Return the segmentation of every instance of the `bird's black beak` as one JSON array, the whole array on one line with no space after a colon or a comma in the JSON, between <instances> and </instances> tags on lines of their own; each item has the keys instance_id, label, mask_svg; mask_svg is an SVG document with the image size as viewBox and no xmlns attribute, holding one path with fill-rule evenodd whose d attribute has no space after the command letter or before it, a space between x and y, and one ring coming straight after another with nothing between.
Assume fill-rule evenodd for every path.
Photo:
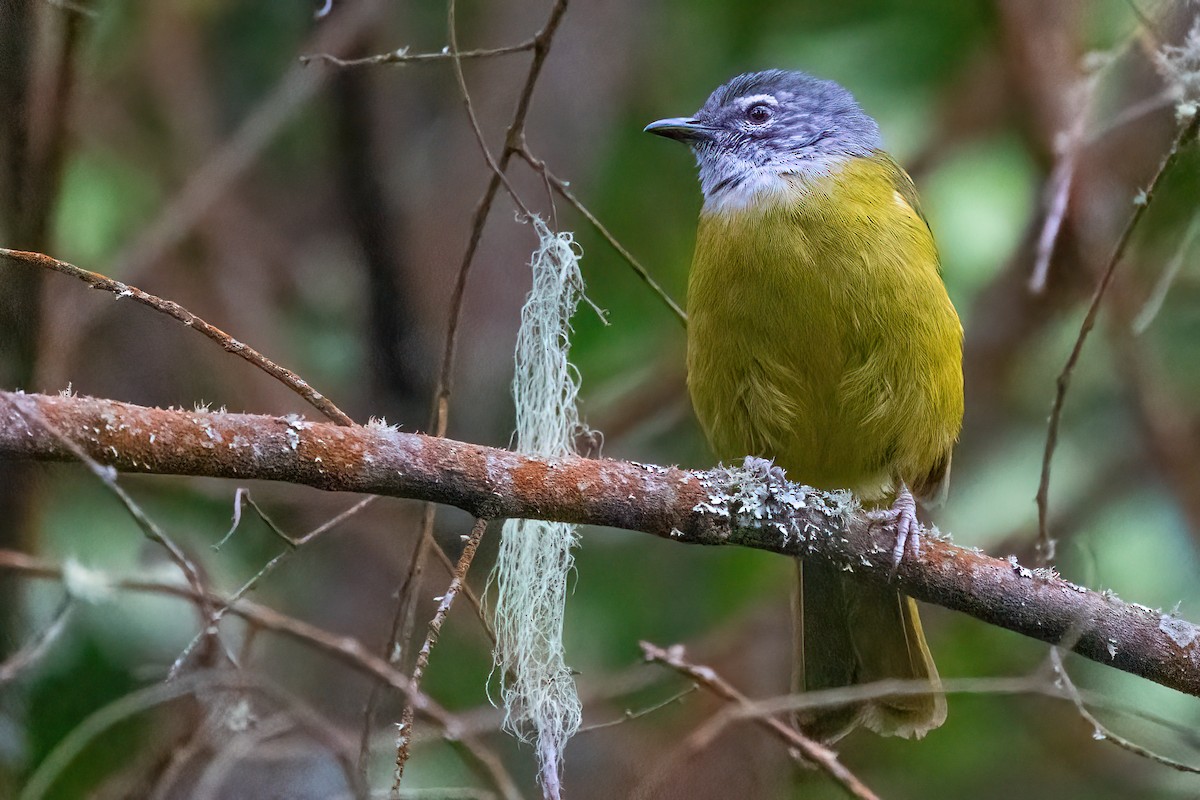
<instances>
[{"instance_id":1,"label":"bird's black beak","mask_svg":"<svg viewBox=\"0 0 1200 800\"><path fill-rule=\"evenodd\" d=\"M668 118L653 122L645 127L643 131L688 143L710 140L715 129L702 123L698 118Z\"/></svg>"}]
</instances>

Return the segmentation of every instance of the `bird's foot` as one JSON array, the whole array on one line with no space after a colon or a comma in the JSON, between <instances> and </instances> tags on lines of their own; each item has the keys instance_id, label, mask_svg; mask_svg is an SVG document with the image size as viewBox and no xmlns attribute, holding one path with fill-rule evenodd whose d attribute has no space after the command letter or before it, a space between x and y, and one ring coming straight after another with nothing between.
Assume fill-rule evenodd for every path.
<instances>
[{"instance_id":1,"label":"bird's foot","mask_svg":"<svg viewBox=\"0 0 1200 800\"><path fill-rule=\"evenodd\" d=\"M901 483L899 492L891 508L869 512L868 516L874 522L885 524L895 524L896 538L892 554L893 564L890 574L894 576L903 557L907 546L911 542L914 557L920 554L920 536L922 527L917 518L916 501L906 485Z\"/></svg>"}]
</instances>

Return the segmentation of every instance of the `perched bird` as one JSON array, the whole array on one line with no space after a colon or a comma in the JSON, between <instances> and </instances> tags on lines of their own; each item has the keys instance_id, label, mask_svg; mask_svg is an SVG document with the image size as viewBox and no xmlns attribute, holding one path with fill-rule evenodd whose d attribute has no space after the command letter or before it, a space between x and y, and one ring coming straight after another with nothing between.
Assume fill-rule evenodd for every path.
<instances>
[{"instance_id":1,"label":"perched bird","mask_svg":"<svg viewBox=\"0 0 1200 800\"><path fill-rule=\"evenodd\" d=\"M883 149L878 126L843 86L799 72L773 70L738 76L716 90L694 116L654 121L646 131L687 143L697 157L703 201L688 288L688 385L695 412L717 456L726 461L748 455L771 459L794 479L822 489L848 488L897 525L896 562L903 556L906 539L918 532L914 497L937 498L943 494L963 413L962 327L942 281L935 244L911 179ZM895 678L928 681L929 693L879 698L803 714L797 722L810 734L831 742L861 724L883 735L919 737L944 722L947 706L913 600L892 589L859 582L852 573L797 561L795 689L814 690Z\"/></svg>"}]
</instances>

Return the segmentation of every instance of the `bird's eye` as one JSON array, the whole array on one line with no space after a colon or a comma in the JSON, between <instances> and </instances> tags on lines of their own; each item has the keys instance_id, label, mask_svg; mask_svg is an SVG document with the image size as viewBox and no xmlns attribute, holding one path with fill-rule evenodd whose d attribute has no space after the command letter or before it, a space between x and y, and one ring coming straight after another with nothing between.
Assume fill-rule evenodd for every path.
<instances>
[{"instance_id":1,"label":"bird's eye","mask_svg":"<svg viewBox=\"0 0 1200 800\"><path fill-rule=\"evenodd\" d=\"M745 113L745 117L748 122L754 125L764 125L770 121L774 115L774 111L770 105L759 103L749 107Z\"/></svg>"}]
</instances>

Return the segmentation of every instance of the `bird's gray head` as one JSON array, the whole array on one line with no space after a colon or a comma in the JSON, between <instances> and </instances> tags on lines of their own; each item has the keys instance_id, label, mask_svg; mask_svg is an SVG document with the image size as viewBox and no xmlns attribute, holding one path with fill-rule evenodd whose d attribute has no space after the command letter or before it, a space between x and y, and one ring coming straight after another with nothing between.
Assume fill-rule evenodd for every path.
<instances>
[{"instance_id":1,"label":"bird's gray head","mask_svg":"<svg viewBox=\"0 0 1200 800\"><path fill-rule=\"evenodd\" d=\"M717 89L693 117L663 119L646 126L645 131L686 142L696 154L706 207L742 206L761 193L781 189L788 183L785 176L816 177L848 158L869 156L882 147L877 123L861 109L849 91L833 81L820 79L798 71L771 70L740 75Z\"/></svg>"}]
</instances>

